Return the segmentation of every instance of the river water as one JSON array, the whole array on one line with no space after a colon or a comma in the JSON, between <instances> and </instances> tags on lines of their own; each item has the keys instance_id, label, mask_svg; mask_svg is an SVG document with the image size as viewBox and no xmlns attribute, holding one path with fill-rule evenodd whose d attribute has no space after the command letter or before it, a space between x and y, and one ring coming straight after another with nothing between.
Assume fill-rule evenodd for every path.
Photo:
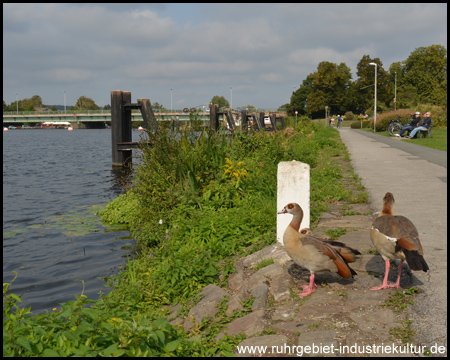
<instances>
[{"instance_id":1,"label":"river water","mask_svg":"<svg viewBox=\"0 0 450 360\"><path fill-rule=\"evenodd\" d=\"M105 287L103 277L118 273L118 267L126 263L128 255L132 255L134 242L127 231L114 231L102 224L95 214L100 208L123 192L123 185L130 177L122 169L114 170L111 164L111 134L109 129L76 130L72 131L31 129L33 130L12 130L3 133L3 282L9 282L14 276L13 271L20 273L10 290L17 295L22 294L23 307L31 306L31 311L37 313L57 307L59 303L75 299L74 295L80 295L83 289L82 279L85 284L84 294L96 300L100 291L107 293L110 288ZM140 132L133 130L133 141L138 141Z\"/></svg>"}]
</instances>

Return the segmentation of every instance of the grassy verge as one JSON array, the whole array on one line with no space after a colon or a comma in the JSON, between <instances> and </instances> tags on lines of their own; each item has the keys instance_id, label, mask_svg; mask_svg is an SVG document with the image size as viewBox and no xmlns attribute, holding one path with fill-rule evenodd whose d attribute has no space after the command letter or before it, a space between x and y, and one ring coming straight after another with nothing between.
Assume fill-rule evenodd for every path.
<instances>
[{"instance_id":1,"label":"grassy verge","mask_svg":"<svg viewBox=\"0 0 450 360\"><path fill-rule=\"evenodd\" d=\"M343 200L354 201L352 192L342 182L342 155L349 160L337 130L319 126L306 121L300 121L294 127L273 134L259 133L249 136L242 133L230 138L221 133L216 135L203 133L199 138L185 132L176 140L161 128L158 136L149 134L153 147L142 144L142 160L131 188L113 201L102 212L102 219L110 223L127 224L140 245L140 256L129 263L118 276L108 280L113 291L97 300L89 300L82 294L53 312L35 315L19 306L21 298L7 291L11 284L4 284L4 355L15 356L56 355L60 356L87 355L115 356L164 355L202 356L230 355L232 347L239 339L226 337L217 342L209 335L193 338L169 324L165 318L169 314L168 305L180 304L187 314L197 293L205 286L212 283L225 286L229 275L235 270L233 264L236 259L276 242L276 206L277 166L280 161L301 161L311 165L311 223L317 222L321 212L328 210L328 205Z\"/></svg>"},{"instance_id":2,"label":"grassy verge","mask_svg":"<svg viewBox=\"0 0 450 360\"><path fill-rule=\"evenodd\" d=\"M402 139L399 141L404 141L440 150L447 151L447 128L437 128L439 129L432 128L432 138L424 137L416 139ZM357 129L360 131L372 132L373 134L373 129L364 128L366 129ZM391 137L384 132L375 132L379 135L382 136Z\"/></svg>"}]
</instances>

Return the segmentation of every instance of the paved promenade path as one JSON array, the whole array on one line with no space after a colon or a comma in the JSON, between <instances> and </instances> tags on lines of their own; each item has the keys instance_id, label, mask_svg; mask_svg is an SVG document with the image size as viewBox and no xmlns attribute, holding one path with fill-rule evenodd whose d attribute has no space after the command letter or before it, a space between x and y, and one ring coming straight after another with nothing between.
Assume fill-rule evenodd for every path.
<instances>
[{"instance_id":1,"label":"paved promenade path","mask_svg":"<svg viewBox=\"0 0 450 360\"><path fill-rule=\"evenodd\" d=\"M349 150L351 161L355 171L362 179L363 184L369 192L372 208L379 212L382 207L382 199L387 191L392 192L395 198L394 213L408 217L415 224L419 232L426 260L430 268L429 273L413 272L415 284L421 291L409 315L413 321L413 329L418 331L415 338L418 343L429 347L435 344L447 347L447 152L428 148L400 140L358 130L342 128L340 132L342 140Z\"/></svg>"}]
</instances>

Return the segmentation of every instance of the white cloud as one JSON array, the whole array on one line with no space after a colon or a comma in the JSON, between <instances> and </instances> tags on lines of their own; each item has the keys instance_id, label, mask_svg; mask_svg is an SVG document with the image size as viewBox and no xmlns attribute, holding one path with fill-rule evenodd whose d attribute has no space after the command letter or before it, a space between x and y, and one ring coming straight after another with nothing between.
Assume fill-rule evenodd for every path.
<instances>
[{"instance_id":1,"label":"white cloud","mask_svg":"<svg viewBox=\"0 0 450 360\"><path fill-rule=\"evenodd\" d=\"M229 87L233 85L233 97L260 107L274 107L286 102L294 85L298 86L310 73L315 72L320 61L343 62L355 73L357 64L363 55L380 58L386 70L392 62L405 60L415 48L435 44L447 46L447 4L261 4L257 6L253 4L136 4L3 4L3 90L7 104L15 100L14 93L34 95L37 89L49 92L41 95L45 103L58 103L62 87L79 97L89 89L99 104L109 103L109 91L119 88L137 91L142 97L147 93L167 106L167 88L177 88L177 105L191 106L215 95L229 96Z\"/></svg>"}]
</instances>

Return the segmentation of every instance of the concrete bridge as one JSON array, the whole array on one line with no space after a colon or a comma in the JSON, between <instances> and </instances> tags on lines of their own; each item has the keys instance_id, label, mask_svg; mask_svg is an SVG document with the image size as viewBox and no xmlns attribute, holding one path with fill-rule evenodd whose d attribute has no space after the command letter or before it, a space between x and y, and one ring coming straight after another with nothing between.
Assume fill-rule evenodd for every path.
<instances>
[{"instance_id":1,"label":"concrete bridge","mask_svg":"<svg viewBox=\"0 0 450 360\"><path fill-rule=\"evenodd\" d=\"M111 122L111 112L104 110L105 111L83 111L75 112L71 111L66 113L53 112L43 113L30 112L8 113L3 113L3 124L15 123L20 124L25 123L48 122L77 122L75 123L84 122ZM169 112L165 113L154 113L158 121L170 121L172 117L177 117L178 115L180 121L186 121L190 119L190 113L182 112ZM143 121L142 115L139 110L131 113L132 121ZM203 120L209 120L209 113L205 112L198 113L198 119Z\"/></svg>"}]
</instances>

